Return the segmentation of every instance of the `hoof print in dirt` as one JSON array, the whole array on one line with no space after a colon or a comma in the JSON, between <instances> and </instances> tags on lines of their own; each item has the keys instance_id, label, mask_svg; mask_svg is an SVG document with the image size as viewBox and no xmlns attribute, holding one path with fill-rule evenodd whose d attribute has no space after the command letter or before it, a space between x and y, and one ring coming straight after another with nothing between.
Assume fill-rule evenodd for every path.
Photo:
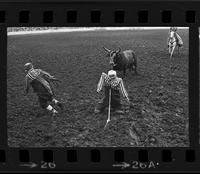
<instances>
[{"instance_id":1,"label":"hoof print in dirt","mask_svg":"<svg viewBox=\"0 0 200 174\"><path fill-rule=\"evenodd\" d=\"M158 140L154 137L149 137L148 140L147 140L149 145L154 146L157 144L158 144Z\"/></svg>"},{"instance_id":2,"label":"hoof print in dirt","mask_svg":"<svg viewBox=\"0 0 200 174\"><path fill-rule=\"evenodd\" d=\"M134 108L136 106L132 103L130 103L129 106L130 108Z\"/></svg>"},{"instance_id":3,"label":"hoof print in dirt","mask_svg":"<svg viewBox=\"0 0 200 174\"><path fill-rule=\"evenodd\" d=\"M53 138L53 134L50 133L44 136L45 141L46 140L51 140L49 139Z\"/></svg>"}]
</instances>

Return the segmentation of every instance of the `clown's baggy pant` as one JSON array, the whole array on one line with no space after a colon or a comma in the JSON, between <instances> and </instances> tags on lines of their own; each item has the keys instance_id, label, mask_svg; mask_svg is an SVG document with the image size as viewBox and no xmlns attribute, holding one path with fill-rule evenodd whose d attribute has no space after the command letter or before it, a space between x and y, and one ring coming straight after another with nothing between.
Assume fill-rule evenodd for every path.
<instances>
[{"instance_id":1,"label":"clown's baggy pant","mask_svg":"<svg viewBox=\"0 0 200 174\"><path fill-rule=\"evenodd\" d=\"M41 104L39 105L43 108L46 108L48 106L48 102L51 102L53 99L53 94L48 91L39 81L35 80L34 80L30 83L35 93L37 94L39 103Z\"/></svg>"},{"instance_id":2,"label":"clown's baggy pant","mask_svg":"<svg viewBox=\"0 0 200 174\"><path fill-rule=\"evenodd\" d=\"M120 97L120 93L118 89L114 89L109 87L111 86L105 86L105 89L104 96L100 101L97 106L96 109L100 110L101 112L107 107L109 107L109 90L111 89L111 108L115 110L117 109L117 110L119 109L120 111L122 107Z\"/></svg>"}]
</instances>

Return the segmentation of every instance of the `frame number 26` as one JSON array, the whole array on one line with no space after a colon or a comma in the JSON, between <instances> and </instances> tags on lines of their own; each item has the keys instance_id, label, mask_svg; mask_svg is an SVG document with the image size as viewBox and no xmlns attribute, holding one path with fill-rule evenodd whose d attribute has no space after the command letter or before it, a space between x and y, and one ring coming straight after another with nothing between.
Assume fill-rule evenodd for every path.
<instances>
[{"instance_id":1,"label":"frame number 26","mask_svg":"<svg viewBox=\"0 0 200 174\"><path fill-rule=\"evenodd\" d=\"M41 161L41 168L44 169L52 169L56 168L56 164L53 162L47 162Z\"/></svg>"}]
</instances>

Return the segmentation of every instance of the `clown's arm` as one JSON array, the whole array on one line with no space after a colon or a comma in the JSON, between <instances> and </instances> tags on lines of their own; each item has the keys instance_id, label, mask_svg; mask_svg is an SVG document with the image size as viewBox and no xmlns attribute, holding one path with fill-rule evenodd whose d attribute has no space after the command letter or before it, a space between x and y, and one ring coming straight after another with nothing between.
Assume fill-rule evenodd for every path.
<instances>
[{"instance_id":1,"label":"clown's arm","mask_svg":"<svg viewBox=\"0 0 200 174\"><path fill-rule=\"evenodd\" d=\"M97 92L99 93L102 89L104 85L104 81L106 76L108 75L103 72L98 83L97 88Z\"/></svg>"},{"instance_id":2,"label":"clown's arm","mask_svg":"<svg viewBox=\"0 0 200 174\"><path fill-rule=\"evenodd\" d=\"M120 89L123 96L124 97L126 98L128 102L130 101L128 95L128 94L124 86L123 80L121 78L120 83Z\"/></svg>"},{"instance_id":3,"label":"clown's arm","mask_svg":"<svg viewBox=\"0 0 200 174\"><path fill-rule=\"evenodd\" d=\"M40 73L46 77L50 80L52 81L56 81L61 82L61 81L57 79L53 76L51 75L47 72L40 69Z\"/></svg>"}]
</instances>

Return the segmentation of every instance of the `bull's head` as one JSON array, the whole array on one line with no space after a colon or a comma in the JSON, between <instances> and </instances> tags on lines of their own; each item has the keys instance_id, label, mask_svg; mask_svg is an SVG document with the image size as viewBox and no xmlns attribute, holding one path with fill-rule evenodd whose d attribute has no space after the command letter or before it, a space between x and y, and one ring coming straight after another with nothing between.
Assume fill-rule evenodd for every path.
<instances>
[{"instance_id":1,"label":"bull's head","mask_svg":"<svg viewBox=\"0 0 200 174\"><path fill-rule=\"evenodd\" d=\"M109 64L114 67L115 66L117 65L117 57L118 53L122 50L120 48L117 50L113 51L107 48L103 47L103 48L107 53L107 57L111 58L110 59L110 60Z\"/></svg>"}]
</instances>

